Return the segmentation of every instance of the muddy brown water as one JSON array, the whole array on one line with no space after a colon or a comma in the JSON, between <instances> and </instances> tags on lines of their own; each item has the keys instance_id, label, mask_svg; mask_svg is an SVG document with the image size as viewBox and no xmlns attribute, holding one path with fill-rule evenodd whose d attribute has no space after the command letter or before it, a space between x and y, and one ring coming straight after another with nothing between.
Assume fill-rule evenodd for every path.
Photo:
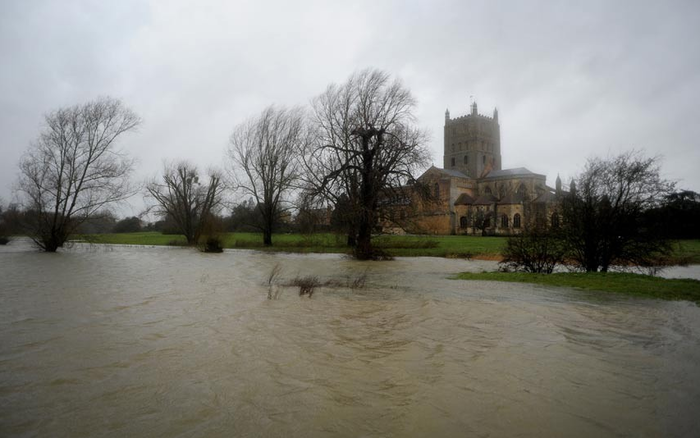
<instances>
[{"instance_id":1,"label":"muddy brown water","mask_svg":"<svg viewBox=\"0 0 700 438\"><path fill-rule=\"evenodd\" d=\"M448 280L452 273L494 268L494 263L433 258L406 258L390 262L362 263L336 255L297 255L234 251L212 256L185 249L78 245L59 254L41 254L20 241L0 250L0 436L111 437L349 436L604 437L700 437L700 308L690 303L636 299L567 289L514 284ZM367 273L366 288L320 287L311 298L300 298L294 289L283 289L279 300L267 300L266 277L276 263L283 268L282 277L287 280L299 274L343 281Z\"/></svg>"}]
</instances>

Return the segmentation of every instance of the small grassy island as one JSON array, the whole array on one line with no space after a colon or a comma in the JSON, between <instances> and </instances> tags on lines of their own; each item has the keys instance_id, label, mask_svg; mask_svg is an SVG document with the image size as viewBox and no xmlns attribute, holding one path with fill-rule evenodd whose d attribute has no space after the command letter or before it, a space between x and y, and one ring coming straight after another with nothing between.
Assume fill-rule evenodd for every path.
<instances>
[{"instance_id":1,"label":"small grassy island","mask_svg":"<svg viewBox=\"0 0 700 438\"><path fill-rule=\"evenodd\" d=\"M571 272L548 274L541 274L514 272L484 272L480 273L461 273L454 279L468 280L529 283L550 286L567 287L606 292L610 292L648 298L670 300L685 300L694 302L700 306L700 281L689 279L667 279L646 275L627 273L575 273Z\"/></svg>"}]
</instances>

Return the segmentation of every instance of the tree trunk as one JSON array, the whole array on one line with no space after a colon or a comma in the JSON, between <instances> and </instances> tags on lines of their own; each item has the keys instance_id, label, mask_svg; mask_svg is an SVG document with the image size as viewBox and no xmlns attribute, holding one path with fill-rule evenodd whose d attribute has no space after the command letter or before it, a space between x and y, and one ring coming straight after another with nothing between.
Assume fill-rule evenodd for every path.
<instances>
[{"instance_id":1,"label":"tree trunk","mask_svg":"<svg viewBox=\"0 0 700 438\"><path fill-rule=\"evenodd\" d=\"M355 225L353 224L354 225L350 225L347 234L347 246L353 248L357 247L357 229Z\"/></svg>"},{"instance_id":2,"label":"tree trunk","mask_svg":"<svg viewBox=\"0 0 700 438\"><path fill-rule=\"evenodd\" d=\"M361 224L357 239L355 251L355 257L359 260L371 260L373 257L373 250L371 240L371 228L366 227Z\"/></svg>"},{"instance_id":3,"label":"tree trunk","mask_svg":"<svg viewBox=\"0 0 700 438\"><path fill-rule=\"evenodd\" d=\"M272 246L272 237L275 221L275 214L276 208L272 206L271 202L267 201L260 209L262 216L262 221L263 243L266 247Z\"/></svg>"},{"instance_id":4,"label":"tree trunk","mask_svg":"<svg viewBox=\"0 0 700 438\"><path fill-rule=\"evenodd\" d=\"M355 253L356 258L360 260L369 260L373 259L375 255L371 240L372 229L374 224L373 218L374 218L373 212L371 208L365 208L360 216L360 220L358 226Z\"/></svg>"},{"instance_id":5,"label":"tree trunk","mask_svg":"<svg viewBox=\"0 0 700 438\"><path fill-rule=\"evenodd\" d=\"M43 244L43 249L47 252L56 252L57 250L60 246L54 239L49 239L48 241L44 241Z\"/></svg>"},{"instance_id":6,"label":"tree trunk","mask_svg":"<svg viewBox=\"0 0 700 438\"><path fill-rule=\"evenodd\" d=\"M65 239L61 238L62 234L60 231L54 229L50 232L48 236L44 235L41 240L41 247L47 252L56 252L58 248L63 246Z\"/></svg>"}]
</instances>

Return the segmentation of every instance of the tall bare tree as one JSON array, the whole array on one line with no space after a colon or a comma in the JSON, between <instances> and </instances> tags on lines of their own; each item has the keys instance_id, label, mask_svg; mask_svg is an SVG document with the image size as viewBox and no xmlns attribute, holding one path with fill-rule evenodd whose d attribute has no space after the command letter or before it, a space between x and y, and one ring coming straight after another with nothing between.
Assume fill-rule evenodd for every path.
<instances>
[{"instance_id":1,"label":"tall bare tree","mask_svg":"<svg viewBox=\"0 0 700 438\"><path fill-rule=\"evenodd\" d=\"M263 234L263 241L266 246L272 245L272 235L279 218L290 205L287 198L295 187L299 176L298 156L307 138L304 113L300 108L291 109L277 108L270 106L259 115L236 127L231 137L228 152L231 161L230 170L237 189L254 198L262 218L261 230Z\"/></svg>"},{"instance_id":2,"label":"tall bare tree","mask_svg":"<svg viewBox=\"0 0 700 438\"><path fill-rule=\"evenodd\" d=\"M410 92L400 81L393 79L385 72L368 69L352 75L344 84L330 86L313 101L316 142L306 154L307 160L305 175L307 185L317 193L333 201L344 197L351 207L349 243L355 243L355 254L358 259L370 259L375 257L371 239L376 222L380 201L390 198L404 185L415 182L413 174L428 163L429 154L425 146L426 134L414 126L414 115L415 101Z\"/></svg>"},{"instance_id":3,"label":"tall bare tree","mask_svg":"<svg viewBox=\"0 0 700 438\"><path fill-rule=\"evenodd\" d=\"M221 205L223 188L221 176L217 171L210 171L206 182L200 181L200 176L197 167L185 161L172 165L165 164L161 182L154 180L146 185L147 194L155 200L156 211L165 217L171 217L180 233L184 235L189 245L197 244L204 231L213 219L213 215Z\"/></svg>"},{"instance_id":4,"label":"tall bare tree","mask_svg":"<svg viewBox=\"0 0 700 438\"><path fill-rule=\"evenodd\" d=\"M116 147L116 142L121 135L136 128L141 122L140 118L118 100L105 97L88 103L55 110L44 117L46 125L35 142L20 160L20 173L17 188L31 214L27 223L29 236L45 251L54 252L61 247L78 226L99 210L112 203L120 201L133 194L128 181L134 162Z\"/></svg>"},{"instance_id":5,"label":"tall bare tree","mask_svg":"<svg viewBox=\"0 0 700 438\"><path fill-rule=\"evenodd\" d=\"M667 195L671 193L676 184L661 178L658 157L649 158L636 151L630 151L608 159L594 158L589 160L583 172L572 186L562 202L563 223L561 233L569 251L568 258L586 271L607 271L613 265L650 265L660 256L670 252L670 245L658 228L661 224L646 223L644 212L659 205Z\"/></svg>"}]
</instances>

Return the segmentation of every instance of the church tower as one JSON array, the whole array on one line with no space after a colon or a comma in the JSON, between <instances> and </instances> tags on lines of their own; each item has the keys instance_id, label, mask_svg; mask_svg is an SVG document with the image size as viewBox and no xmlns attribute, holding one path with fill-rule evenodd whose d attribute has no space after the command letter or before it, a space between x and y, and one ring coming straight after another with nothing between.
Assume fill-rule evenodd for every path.
<instances>
[{"instance_id":1,"label":"church tower","mask_svg":"<svg viewBox=\"0 0 700 438\"><path fill-rule=\"evenodd\" d=\"M477 105L475 101L471 106L470 114L454 118L450 118L449 110L445 114L444 139L444 169L460 171L471 178L479 178L485 171L494 170L501 170L500 128L498 120L498 112L495 108L492 118L478 114Z\"/></svg>"}]
</instances>

